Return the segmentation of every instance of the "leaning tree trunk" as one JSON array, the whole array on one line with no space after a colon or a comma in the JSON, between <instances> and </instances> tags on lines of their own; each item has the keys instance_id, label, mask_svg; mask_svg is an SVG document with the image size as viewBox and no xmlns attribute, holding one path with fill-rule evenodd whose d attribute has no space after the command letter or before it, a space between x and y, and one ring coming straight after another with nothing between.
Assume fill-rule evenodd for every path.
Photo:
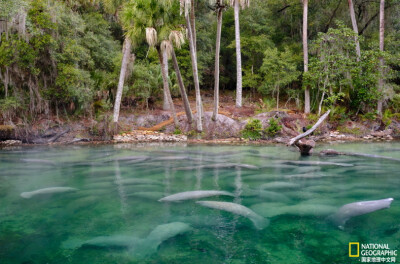
<instances>
[{"instance_id":1,"label":"leaning tree trunk","mask_svg":"<svg viewBox=\"0 0 400 264\"><path fill-rule=\"evenodd\" d=\"M131 47L131 41L129 38L125 38L125 40L123 46L123 56L119 80L116 97L114 107L113 119L114 127L115 128L117 127L118 119L119 119L120 107L123 90L124 82L128 64L130 59Z\"/></svg>"},{"instance_id":2,"label":"leaning tree trunk","mask_svg":"<svg viewBox=\"0 0 400 264\"><path fill-rule=\"evenodd\" d=\"M221 33L222 25L222 8L218 8L217 13L217 33L216 40L215 61L215 71L214 75L215 79L214 94L214 108L212 118L213 121L216 121L218 113L219 103L219 69L220 65L219 61L220 53Z\"/></svg>"},{"instance_id":3,"label":"leaning tree trunk","mask_svg":"<svg viewBox=\"0 0 400 264\"><path fill-rule=\"evenodd\" d=\"M237 77L236 98L236 107L242 107L242 76L241 55L240 34L239 12L239 0L235 0L234 10L235 30L236 55L237 67Z\"/></svg>"},{"instance_id":4,"label":"leaning tree trunk","mask_svg":"<svg viewBox=\"0 0 400 264\"><path fill-rule=\"evenodd\" d=\"M349 9L352 25L354 31L356 35L355 38L356 47L357 61L360 61L361 56L359 40L358 35L359 33L357 23L356 21L354 8L352 0L348 0Z\"/></svg>"},{"instance_id":5,"label":"leaning tree trunk","mask_svg":"<svg viewBox=\"0 0 400 264\"><path fill-rule=\"evenodd\" d=\"M190 18L191 28L193 41L194 49L197 53L197 37L195 25L195 0L191 0Z\"/></svg>"},{"instance_id":6,"label":"leaning tree trunk","mask_svg":"<svg viewBox=\"0 0 400 264\"><path fill-rule=\"evenodd\" d=\"M303 0L303 48L304 68L304 73L308 72L308 0ZM310 113L310 91L308 85L305 89L305 105L304 112L306 113Z\"/></svg>"},{"instance_id":7,"label":"leaning tree trunk","mask_svg":"<svg viewBox=\"0 0 400 264\"><path fill-rule=\"evenodd\" d=\"M173 47L171 50L171 55L173 63L174 68L177 76L178 83L180 90L183 103L185 111L188 121L189 124L192 124L193 120L193 116L190 105L183 82L181 74L179 67L174 49Z\"/></svg>"},{"instance_id":8,"label":"leaning tree trunk","mask_svg":"<svg viewBox=\"0 0 400 264\"><path fill-rule=\"evenodd\" d=\"M384 23L384 14L385 0L381 0L380 3L380 9L379 38L379 43L380 51L383 52L384 50L384 28L385 30ZM384 92L384 77L383 79L384 70L383 72L384 61L383 57L380 57L380 71L379 86L379 90L381 93ZM378 101L377 111L379 115L382 115L383 102L383 98L380 98Z\"/></svg>"},{"instance_id":9,"label":"leaning tree trunk","mask_svg":"<svg viewBox=\"0 0 400 264\"><path fill-rule=\"evenodd\" d=\"M197 63L197 58L196 51L195 51L193 38L190 20L188 15L187 17L186 15L186 19L188 34L189 43L192 66L194 82L196 96L196 100L197 122L197 129L198 133L203 131L202 122L202 103L200 91L199 82Z\"/></svg>"},{"instance_id":10,"label":"leaning tree trunk","mask_svg":"<svg viewBox=\"0 0 400 264\"><path fill-rule=\"evenodd\" d=\"M162 70L162 74L166 73L166 77L165 79L163 74L163 88L164 86L163 93L163 111L164 109L166 111L171 110L171 105L169 100L168 91L166 90L169 90L168 75L168 58L169 57L165 56L164 51L163 53L161 66Z\"/></svg>"},{"instance_id":11,"label":"leaning tree trunk","mask_svg":"<svg viewBox=\"0 0 400 264\"><path fill-rule=\"evenodd\" d=\"M172 113L172 115L174 122L175 127L177 128L179 127L179 123L176 114L175 108L172 99L169 87L168 80L168 74L167 67L165 67L165 63L168 63L168 57L165 49L162 51L160 47L157 47L157 51L158 51L161 68L163 82L163 86L164 94L166 95L166 99L168 103L170 109Z\"/></svg>"}]
</instances>

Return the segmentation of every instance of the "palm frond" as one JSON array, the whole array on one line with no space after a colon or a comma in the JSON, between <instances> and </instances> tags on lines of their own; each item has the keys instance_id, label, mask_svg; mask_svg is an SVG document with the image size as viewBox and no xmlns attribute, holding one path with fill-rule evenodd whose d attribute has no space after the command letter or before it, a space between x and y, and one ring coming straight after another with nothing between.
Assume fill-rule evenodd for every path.
<instances>
[{"instance_id":1,"label":"palm frond","mask_svg":"<svg viewBox=\"0 0 400 264\"><path fill-rule=\"evenodd\" d=\"M157 41L157 30L156 32L155 28L149 27L150 28L146 28L146 40L149 46L152 47L156 45Z\"/></svg>"},{"instance_id":2,"label":"palm frond","mask_svg":"<svg viewBox=\"0 0 400 264\"><path fill-rule=\"evenodd\" d=\"M185 42L185 40L184 33L182 31L174 30L172 32L171 30L169 37L169 41L173 44L179 49L181 48L182 44L186 43Z\"/></svg>"}]
</instances>

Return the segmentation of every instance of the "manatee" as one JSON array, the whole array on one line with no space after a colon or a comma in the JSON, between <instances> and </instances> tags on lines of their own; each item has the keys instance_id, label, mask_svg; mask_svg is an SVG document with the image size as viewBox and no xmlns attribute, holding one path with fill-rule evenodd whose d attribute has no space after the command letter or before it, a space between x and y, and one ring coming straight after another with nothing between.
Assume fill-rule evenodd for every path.
<instances>
[{"instance_id":1,"label":"manatee","mask_svg":"<svg viewBox=\"0 0 400 264\"><path fill-rule=\"evenodd\" d=\"M290 182L286 182L274 181L276 182L271 182L263 184L262 184L258 187L261 189L286 189L299 188L300 186L301 185L294 183Z\"/></svg>"},{"instance_id":2,"label":"manatee","mask_svg":"<svg viewBox=\"0 0 400 264\"><path fill-rule=\"evenodd\" d=\"M354 166L353 164L341 163L328 162L320 161L292 161L288 160L290 161L279 161L280 163L292 165L296 165L311 166L335 166L346 167L350 167Z\"/></svg>"},{"instance_id":3,"label":"manatee","mask_svg":"<svg viewBox=\"0 0 400 264\"><path fill-rule=\"evenodd\" d=\"M139 241L141 243L134 243L129 250L131 254L137 257L142 257L150 255L156 253L158 248L160 244L169 239L178 235L191 231L192 229L188 224L181 222L173 222L171 223L163 224L156 227L146 238Z\"/></svg>"},{"instance_id":4,"label":"manatee","mask_svg":"<svg viewBox=\"0 0 400 264\"><path fill-rule=\"evenodd\" d=\"M33 163L42 164L55 166L57 164L54 161L42 159L21 159L21 161L28 163Z\"/></svg>"},{"instance_id":5,"label":"manatee","mask_svg":"<svg viewBox=\"0 0 400 264\"><path fill-rule=\"evenodd\" d=\"M257 214L250 209L242 205L235 203L226 202L206 201L197 201L196 203L202 206L214 209L226 211L235 214L243 216L251 220L256 228L260 230L261 230L268 226L269 224L269 220Z\"/></svg>"},{"instance_id":6,"label":"manatee","mask_svg":"<svg viewBox=\"0 0 400 264\"><path fill-rule=\"evenodd\" d=\"M395 199L391 198L386 198L386 199L366 201L363 201L346 204L339 208L339 210L334 214L328 217L329 221L330 220L341 229L343 229L346 223L350 218L361 215L388 208L390 208L391 203Z\"/></svg>"},{"instance_id":7,"label":"manatee","mask_svg":"<svg viewBox=\"0 0 400 264\"><path fill-rule=\"evenodd\" d=\"M155 180L143 178L130 178L126 179L116 180L115 183L126 185L144 184L147 185L162 185L162 183Z\"/></svg>"},{"instance_id":8,"label":"manatee","mask_svg":"<svg viewBox=\"0 0 400 264\"><path fill-rule=\"evenodd\" d=\"M120 161L129 161L142 160L146 160L150 158L149 156L127 156L123 157L120 157L111 159L105 162Z\"/></svg>"},{"instance_id":9,"label":"manatee","mask_svg":"<svg viewBox=\"0 0 400 264\"><path fill-rule=\"evenodd\" d=\"M125 196L130 197L134 197L139 198L152 200L156 200L160 199L163 195L163 193L161 192L154 192L150 191L148 192L138 192L132 193L128 195Z\"/></svg>"},{"instance_id":10,"label":"manatee","mask_svg":"<svg viewBox=\"0 0 400 264\"><path fill-rule=\"evenodd\" d=\"M178 193L171 195L165 197L159 200L161 202L173 202L187 200L204 198L214 196L224 195L227 196L234 196L233 194L225 191L211 190L198 190L196 191L189 191Z\"/></svg>"},{"instance_id":11,"label":"manatee","mask_svg":"<svg viewBox=\"0 0 400 264\"><path fill-rule=\"evenodd\" d=\"M173 223L163 224L158 226L145 238L140 238L129 235L123 235L119 234L107 236L100 236L87 240L82 240L74 238L68 240L61 244L64 249L76 249L82 247L116 248L129 250L131 254L139 257L143 257L155 253L157 250L159 245L166 240L189 231L192 229L188 224L180 222L171 222Z\"/></svg>"},{"instance_id":12,"label":"manatee","mask_svg":"<svg viewBox=\"0 0 400 264\"><path fill-rule=\"evenodd\" d=\"M44 194L51 194L58 193L73 192L78 191L78 189L69 187L51 187L47 188L44 188L29 192L25 192L21 193L21 197L23 198L27 198L28 199L33 197L34 196Z\"/></svg>"}]
</instances>

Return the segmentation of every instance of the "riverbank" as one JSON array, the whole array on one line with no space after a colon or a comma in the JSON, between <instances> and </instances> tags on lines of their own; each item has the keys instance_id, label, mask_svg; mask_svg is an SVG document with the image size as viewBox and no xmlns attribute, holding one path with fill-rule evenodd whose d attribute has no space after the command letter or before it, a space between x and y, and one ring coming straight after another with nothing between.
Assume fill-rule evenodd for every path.
<instances>
[{"instance_id":1,"label":"riverbank","mask_svg":"<svg viewBox=\"0 0 400 264\"><path fill-rule=\"evenodd\" d=\"M41 145L100 144L158 142L180 142L190 144L209 144L242 145L246 144L255 145L264 145L282 143L286 144L289 139L301 133L303 128L307 128L313 124L313 120L299 114L282 111L271 111L248 117L233 118L226 115L218 115L217 121L211 121L211 112L206 112L203 123L205 132L198 133L187 122L185 116L180 116L180 128L177 129L167 121L171 118L167 112L157 115L152 114L144 115L135 115L124 114L121 120L121 132L113 137L107 130L107 124L103 122L97 122L93 120L85 120L73 121L57 124L50 120L43 120L28 128L20 126L6 126L7 133L3 133L0 143L0 147L15 145ZM400 123L396 120L391 120L391 124L380 131L380 120L359 122L349 121L339 123L329 120L316 130L310 138L317 142L379 141L388 141L400 139ZM248 121L252 119L260 120L264 129L268 127L270 118L277 119L281 129L274 137L252 140L244 138L241 133ZM163 122L167 124L156 131L152 128Z\"/></svg>"}]
</instances>

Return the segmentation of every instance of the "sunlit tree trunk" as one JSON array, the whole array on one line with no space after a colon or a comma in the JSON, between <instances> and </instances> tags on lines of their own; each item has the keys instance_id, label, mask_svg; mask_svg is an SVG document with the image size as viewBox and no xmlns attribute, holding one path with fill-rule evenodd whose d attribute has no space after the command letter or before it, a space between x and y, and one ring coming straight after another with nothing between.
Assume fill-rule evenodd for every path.
<instances>
[{"instance_id":1,"label":"sunlit tree trunk","mask_svg":"<svg viewBox=\"0 0 400 264\"><path fill-rule=\"evenodd\" d=\"M168 80L168 68L164 66L166 65L164 64L168 64L168 58L166 50L161 50L158 46L157 49L161 66L161 69L163 81L163 86L164 92L166 95L166 99L168 102L173 118L175 127L177 128L179 127L179 123L177 118L175 109L169 87Z\"/></svg>"},{"instance_id":2,"label":"sunlit tree trunk","mask_svg":"<svg viewBox=\"0 0 400 264\"><path fill-rule=\"evenodd\" d=\"M221 33L222 25L222 8L218 8L217 13L217 33L216 40L215 61L215 71L214 75L215 79L214 92L214 108L212 118L213 121L216 121L218 113L219 103L219 69L220 65L219 61L220 53Z\"/></svg>"},{"instance_id":3,"label":"sunlit tree trunk","mask_svg":"<svg viewBox=\"0 0 400 264\"><path fill-rule=\"evenodd\" d=\"M240 33L239 10L239 0L235 0L234 7L235 32L236 53L237 71L237 77L236 98L236 107L242 107L242 76L241 55Z\"/></svg>"},{"instance_id":4,"label":"sunlit tree trunk","mask_svg":"<svg viewBox=\"0 0 400 264\"><path fill-rule=\"evenodd\" d=\"M308 72L308 0L303 0L303 48L304 68L304 73ZM306 113L310 113L310 91L308 86L306 87L305 88L305 92L304 111Z\"/></svg>"},{"instance_id":5,"label":"sunlit tree trunk","mask_svg":"<svg viewBox=\"0 0 400 264\"><path fill-rule=\"evenodd\" d=\"M186 16L186 19L188 34L189 43L192 66L194 82L196 98L197 123L197 129L198 133L203 131L202 122L202 103L200 91L199 82L197 63L197 58L196 51L194 45L193 37L192 33L192 29L189 16Z\"/></svg>"},{"instance_id":6,"label":"sunlit tree trunk","mask_svg":"<svg viewBox=\"0 0 400 264\"><path fill-rule=\"evenodd\" d=\"M168 95L169 86L168 79L168 58L167 56L163 56L165 55L163 51L162 61L161 63L163 78L163 85L164 89L163 90L163 110L171 110L171 107Z\"/></svg>"},{"instance_id":7,"label":"sunlit tree trunk","mask_svg":"<svg viewBox=\"0 0 400 264\"><path fill-rule=\"evenodd\" d=\"M382 0L380 2L380 13L379 34L379 43L380 51L384 52L384 32L385 28L384 23L384 14L385 2L386 1ZM380 57L380 71L379 86L379 90L380 92L384 92L384 77L383 79L384 70L383 72L384 61L383 57ZM378 100L378 104L377 111L379 115L382 115L383 102L382 98Z\"/></svg>"},{"instance_id":8,"label":"sunlit tree trunk","mask_svg":"<svg viewBox=\"0 0 400 264\"><path fill-rule=\"evenodd\" d=\"M195 0L191 0L190 18L191 28L193 41L194 49L196 52L197 54L197 37L195 23Z\"/></svg>"},{"instance_id":9,"label":"sunlit tree trunk","mask_svg":"<svg viewBox=\"0 0 400 264\"><path fill-rule=\"evenodd\" d=\"M183 103L188 122L190 125L193 121L193 116L190 105L183 82L181 74L179 67L174 49L175 48L172 48L171 53L171 55L174 67L177 77L178 83L180 90Z\"/></svg>"},{"instance_id":10,"label":"sunlit tree trunk","mask_svg":"<svg viewBox=\"0 0 400 264\"><path fill-rule=\"evenodd\" d=\"M357 23L356 21L354 8L352 0L348 0L349 9L350 15L351 20L353 29L356 34L355 39L356 47L357 61L359 61L361 56L359 40L358 35L359 33Z\"/></svg>"},{"instance_id":11,"label":"sunlit tree trunk","mask_svg":"<svg viewBox=\"0 0 400 264\"><path fill-rule=\"evenodd\" d=\"M116 97L115 100L113 117L113 121L115 128L119 118L121 100L122 96L124 83L127 70L127 67L129 63L131 51L131 41L129 38L125 38L125 40L123 46L123 56L119 80Z\"/></svg>"}]
</instances>

